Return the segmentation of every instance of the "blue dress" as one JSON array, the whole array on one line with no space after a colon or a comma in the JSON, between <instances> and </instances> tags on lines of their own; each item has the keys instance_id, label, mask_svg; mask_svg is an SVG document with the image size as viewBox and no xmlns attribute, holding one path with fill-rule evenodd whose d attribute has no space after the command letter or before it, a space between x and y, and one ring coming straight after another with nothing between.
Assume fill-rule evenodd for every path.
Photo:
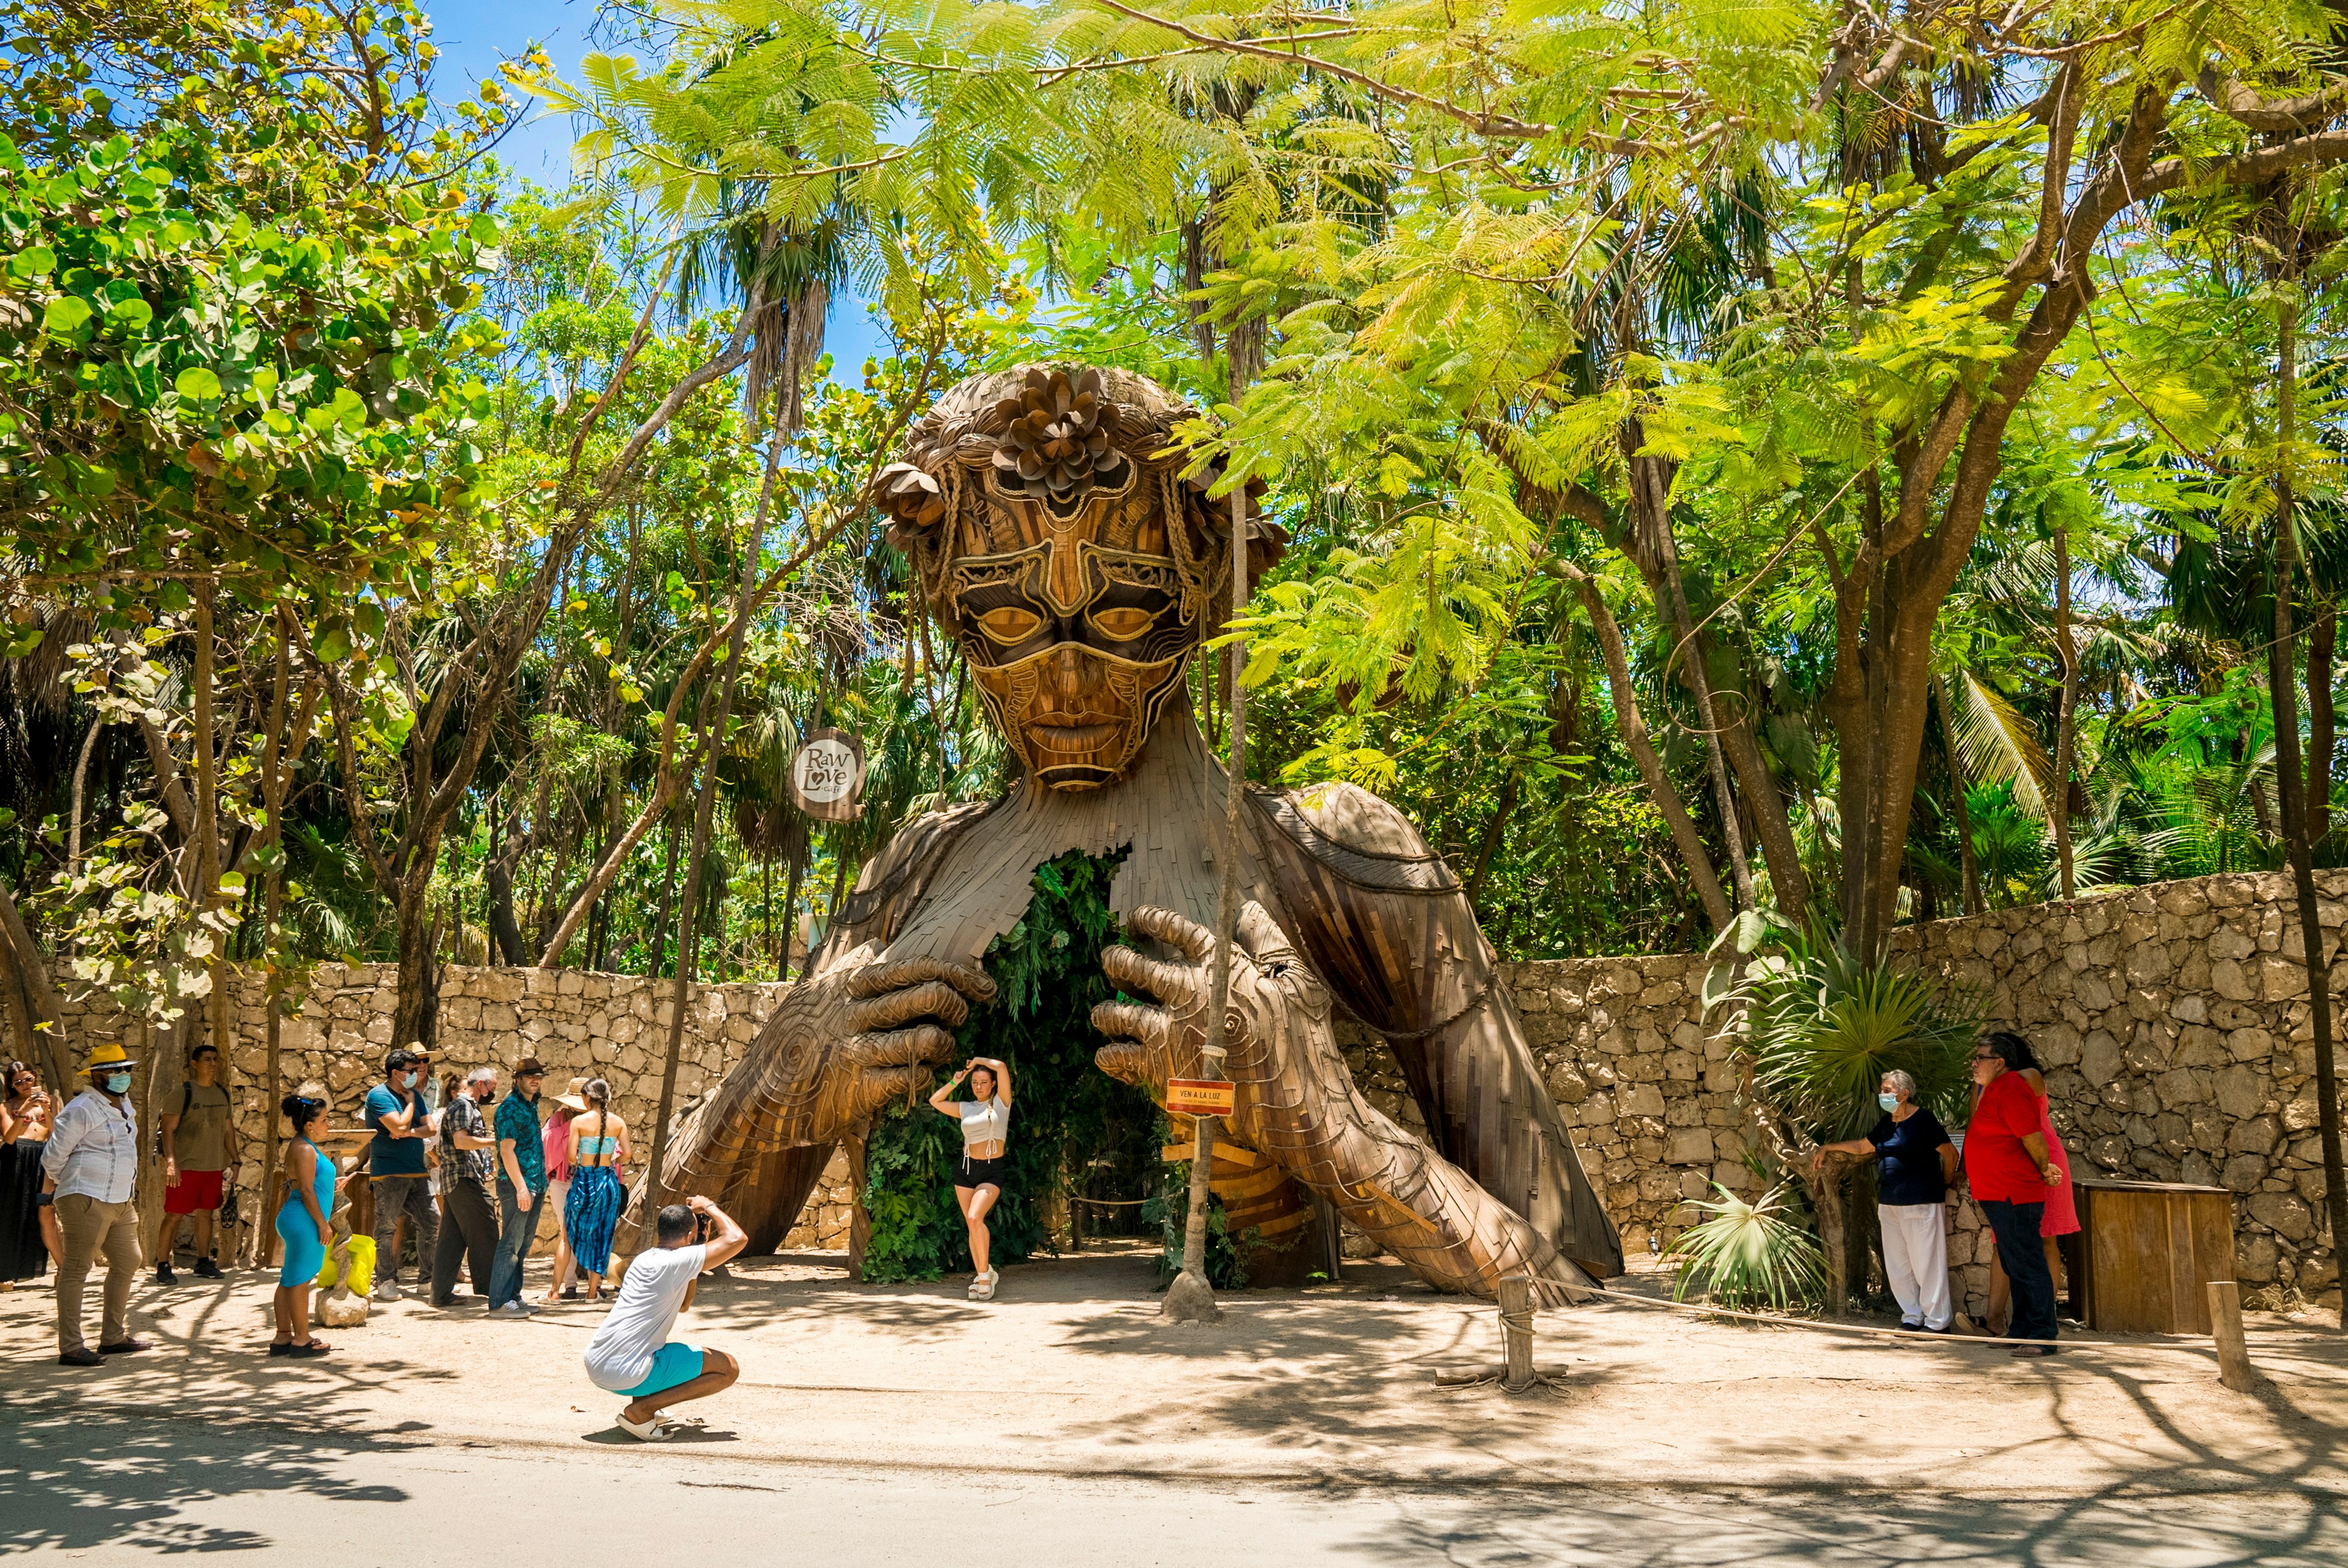
<instances>
[{"instance_id":1,"label":"blue dress","mask_svg":"<svg viewBox=\"0 0 2348 1568\"><path fill-rule=\"evenodd\" d=\"M289 1193L275 1217L275 1228L285 1246L279 1284L282 1288L314 1284L323 1267L326 1254L325 1238L320 1235L298 1194ZM314 1193L320 1213L332 1215L335 1174L334 1165L313 1141L305 1137L302 1141L312 1148L314 1162Z\"/></svg>"},{"instance_id":2,"label":"blue dress","mask_svg":"<svg viewBox=\"0 0 2348 1568\"><path fill-rule=\"evenodd\" d=\"M626 1199L626 1192L610 1163L590 1164L574 1163L563 1219L564 1230L580 1270L599 1276L609 1272L610 1254L618 1221ZM616 1136L582 1137L578 1141L579 1158L610 1160L616 1149Z\"/></svg>"}]
</instances>

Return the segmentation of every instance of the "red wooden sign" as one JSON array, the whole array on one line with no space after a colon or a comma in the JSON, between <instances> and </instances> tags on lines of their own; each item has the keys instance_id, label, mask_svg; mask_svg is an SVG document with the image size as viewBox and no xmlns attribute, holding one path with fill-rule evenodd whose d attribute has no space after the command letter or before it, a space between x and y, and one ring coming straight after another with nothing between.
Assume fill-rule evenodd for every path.
<instances>
[{"instance_id":1,"label":"red wooden sign","mask_svg":"<svg viewBox=\"0 0 2348 1568\"><path fill-rule=\"evenodd\" d=\"M1225 1081L1169 1079L1165 1104L1169 1112L1196 1116L1204 1115L1229 1116L1234 1109L1234 1085Z\"/></svg>"}]
</instances>

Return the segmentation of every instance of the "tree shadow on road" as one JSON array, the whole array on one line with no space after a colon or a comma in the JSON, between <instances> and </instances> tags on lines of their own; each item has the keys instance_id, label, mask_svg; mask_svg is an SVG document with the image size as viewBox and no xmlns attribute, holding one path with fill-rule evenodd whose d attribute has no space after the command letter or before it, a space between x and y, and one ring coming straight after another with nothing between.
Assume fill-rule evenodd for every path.
<instances>
[{"instance_id":1,"label":"tree shadow on road","mask_svg":"<svg viewBox=\"0 0 2348 1568\"><path fill-rule=\"evenodd\" d=\"M91 1399L13 1395L0 1416L0 1553L41 1548L77 1552L128 1547L168 1553L239 1551L289 1544L251 1532L200 1526L179 1517L191 1503L220 1496L256 1492L303 1492L335 1501L398 1502L407 1495L396 1487L352 1484L335 1474L336 1462L355 1455L407 1453L427 1446L402 1434L423 1431L424 1422L405 1423L389 1430L353 1431L329 1415L332 1383L305 1378L281 1382L273 1394L247 1389L175 1396L163 1407L115 1405ZM268 1428L250 1424L262 1400L270 1401Z\"/></svg>"}]
</instances>

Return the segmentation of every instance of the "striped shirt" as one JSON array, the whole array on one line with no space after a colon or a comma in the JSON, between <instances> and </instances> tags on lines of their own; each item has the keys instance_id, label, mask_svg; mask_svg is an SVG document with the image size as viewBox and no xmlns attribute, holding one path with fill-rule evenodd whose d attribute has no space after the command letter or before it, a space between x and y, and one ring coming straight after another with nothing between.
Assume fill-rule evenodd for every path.
<instances>
[{"instance_id":1,"label":"striped shirt","mask_svg":"<svg viewBox=\"0 0 2348 1568\"><path fill-rule=\"evenodd\" d=\"M42 1160L45 1176L56 1182L57 1197L83 1194L106 1204L123 1204L132 1200L138 1170L136 1114L126 1102L119 1106L95 1087L77 1095L57 1115Z\"/></svg>"}]
</instances>

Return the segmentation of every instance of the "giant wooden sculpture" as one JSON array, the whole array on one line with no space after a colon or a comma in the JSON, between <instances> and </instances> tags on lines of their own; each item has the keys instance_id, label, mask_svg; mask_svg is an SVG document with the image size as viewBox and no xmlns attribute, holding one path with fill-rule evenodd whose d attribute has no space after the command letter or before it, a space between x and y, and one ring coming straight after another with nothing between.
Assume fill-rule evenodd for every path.
<instances>
[{"instance_id":1,"label":"giant wooden sculpture","mask_svg":"<svg viewBox=\"0 0 2348 1568\"><path fill-rule=\"evenodd\" d=\"M1098 856L1129 845L1110 900L1133 946L1109 948L1103 968L1128 997L1097 1009L1103 1070L1153 1089L1200 1069L1224 774L1208 753L1187 701L1183 661L1220 621L1231 563L1229 503L1206 497L1213 473L1185 481L1173 428L1194 412L1144 378L1084 367L1032 367L967 381L942 397L875 485L895 541L916 565L930 611L958 646L1024 774L1005 797L918 818L866 868L803 982L785 998L742 1061L682 1122L664 1173L668 1192L718 1197L768 1250L788 1231L834 1146L956 1054L951 1030L994 991L976 960L1025 910L1034 867L1072 848ZM1464 891L1406 817L1366 791L1336 785L1250 794L1226 1071L1239 1087L1227 1132L1243 1166L1277 1166L1438 1287L1492 1295L1501 1276L1524 1271L1557 1288L1621 1269L1619 1239L1546 1092ZM1428 1127L1432 1147L1369 1104L1352 1080L1332 1028L1340 1009L1388 1039ZM1276 531L1258 524L1246 566L1259 574L1277 558Z\"/></svg>"}]
</instances>

